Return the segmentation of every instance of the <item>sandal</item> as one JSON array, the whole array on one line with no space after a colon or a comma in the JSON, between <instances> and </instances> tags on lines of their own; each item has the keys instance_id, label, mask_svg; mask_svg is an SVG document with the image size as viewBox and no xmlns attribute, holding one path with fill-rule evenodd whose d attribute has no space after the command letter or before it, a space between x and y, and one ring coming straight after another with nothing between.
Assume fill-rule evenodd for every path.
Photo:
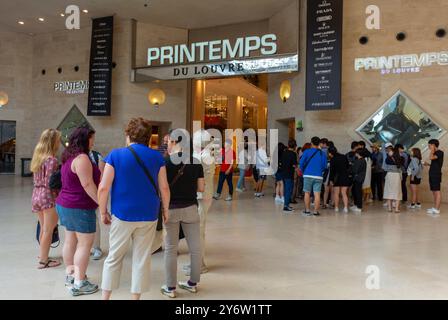
<instances>
[{"instance_id":1,"label":"sandal","mask_svg":"<svg viewBox=\"0 0 448 320\"><path fill-rule=\"evenodd\" d=\"M41 261L39 261L38 269L42 269L51 268L57 267L61 265L61 262L59 261L49 259L45 262Z\"/></svg>"}]
</instances>

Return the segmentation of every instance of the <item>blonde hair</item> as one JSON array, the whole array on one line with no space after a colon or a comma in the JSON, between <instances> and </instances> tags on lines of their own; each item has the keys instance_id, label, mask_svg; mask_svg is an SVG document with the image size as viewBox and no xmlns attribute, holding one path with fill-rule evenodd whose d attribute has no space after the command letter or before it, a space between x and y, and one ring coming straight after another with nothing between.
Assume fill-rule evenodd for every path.
<instances>
[{"instance_id":1,"label":"blonde hair","mask_svg":"<svg viewBox=\"0 0 448 320\"><path fill-rule=\"evenodd\" d=\"M30 167L31 172L35 173L39 171L43 163L51 156L55 156L58 150L59 145L59 141L61 137L61 133L57 130L53 129L46 129L42 133L38 143L35 148Z\"/></svg>"}]
</instances>

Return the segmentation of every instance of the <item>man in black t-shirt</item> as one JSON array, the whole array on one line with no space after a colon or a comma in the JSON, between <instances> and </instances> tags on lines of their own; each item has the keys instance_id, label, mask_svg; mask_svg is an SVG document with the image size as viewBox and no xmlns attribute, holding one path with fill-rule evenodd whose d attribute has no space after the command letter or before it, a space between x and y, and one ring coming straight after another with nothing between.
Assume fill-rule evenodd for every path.
<instances>
[{"instance_id":1,"label":"man in black t-shirt","mask_svg":"<svg viewBox=\"0 0 448 320\"><path fill-rule=\"evenodd\" d=\"M290 205L294 184L294 173L298 170L298 166L297 153L294 151L297 146L295 139L290 139L288 143L288 149L283 152L281 161L282 165L282 174L284 185L284 209L282 209L286 212L290 212L295 211L288 205Z\"/></svg>"},{"instance_id":2,"label":"man in black t-shirt","mask_svg":"<svg viewBox=\"0 0 448 320\"><path fill-rule=\"evenodd\" d=\"M439 140L433 139L428 142L428 146L430 151L430 158L429 156L430 163L424 163L430 166L429 171L429 180L430 188L433 193L434 201L434 207L427 210L427 213L431 215L440 215L441 199L441 190L442 174L442 170L444 158L444 152L439 149Z\"/></svg>"}]
</instances>

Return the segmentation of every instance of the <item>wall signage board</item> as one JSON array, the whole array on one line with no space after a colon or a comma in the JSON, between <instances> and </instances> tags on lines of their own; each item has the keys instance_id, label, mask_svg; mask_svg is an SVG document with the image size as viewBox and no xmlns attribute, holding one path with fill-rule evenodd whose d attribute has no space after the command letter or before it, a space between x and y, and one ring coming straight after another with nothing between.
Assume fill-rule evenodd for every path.
<instances>
[{"instance_id":1,"label":"wall signage board","mask_svg":"<svg viewBox=\"0 0 448 320\"><path fill-rule=\"evenodd\" d=\"M112 62L113 40L113 16L109 17L98 18L92 20L92 28L91 51L90 60L89 79L90 87L89 85L88 105L87 116L110 116L111 112L111 96L112 74Z\"/></svg>"},{"instance_id":2,"label":"wall signage board","mask_svg":"<svg viewBox=\"0 0 448 320\"><path fill-rule=\"evenodd\" d=\"M89 87L89 81L87 80L80 80L78 81L67 81L55 82L54 85L54 90L55 92L59 92L67 94L83 94L88 91Z\"/></svg>"},{"instance_id":3,"label":"wall signage board","mask_svg":"<svg viewBox=\"0 0 448 320\"><path fill-rule=\"evenodd\" d=\"M192 79L196 79L233 76L255 74L268 73L291 72L298 71L299 67L298 53L290 54L276 55L239 60L235 60L218 62L210 62L199 64L192 64L156 67L148 67L138 68L133 70L133 81L138 82L148 81L152 79L169 80Z\"/></svg>"},{"instance_id":4,"label":"wall signage board","mask_svg":"<svg viewBox=\"0 0 448 320\"><path fill-rule=\"evenodd\" d=\"M306 93L306 111L337 109L341 109L341 87L342 65L342 36L343 14L343 0L309 0L307 6L307 36Z\"/></svg>"},{"instance_id":5,"label":"wall signage board","mask_svg":"<svg viewBox=\"0 0 448 320\"><path fill-rule=\"evenodd\" d=\"M410 73L420 73L423 67L438 66L448 66L448 51L443 51L441 52L432 52L417 54L396 55L390 56L356 58L354 62L354 67L355 71L379 70L382 75Z\"/></svg>"}]
</instances>

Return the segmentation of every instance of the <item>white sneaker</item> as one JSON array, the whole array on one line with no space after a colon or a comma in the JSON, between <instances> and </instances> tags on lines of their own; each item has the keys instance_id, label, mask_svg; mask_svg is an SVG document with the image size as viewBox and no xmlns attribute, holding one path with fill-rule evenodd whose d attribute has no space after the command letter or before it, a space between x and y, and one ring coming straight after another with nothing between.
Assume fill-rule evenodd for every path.
<instances>
[{"instance_id":1,"label":"white sneaker","mask_svg":"<svg viewBox=\"0 0 448 320\"><path fill-rule=\"evenodd\" d=\"M356 213L362 213L362 209L359 208L355 206L354 206L350 208L350 210Z\"/></svg>"},{"instance_id":2,"label":"white sneaker","mask_svg":"<svg viewBox=\"0 0 448 320\"><path fill-rule=\"evenodd\" d=\"M179 281L178 283L179 287L192 293L197 293L197 285L193 286L189 285L188 282L189 281Z\"/></svg>"},{"instance_id":3,"label":"white sneaker","mask_svg":"<svg viewBox=\"0 0 448 320\"><path fill-rule=\"evenodd\" d=\"M388 207L388 205L387 201L383 203L383 207Z\"/></svg>"},{"instance_id":4,"label":"white sneaker","mask_svg":"<svg viewBox=\"0 0 448 320\"><path fill-rule=\"evenodd\" d=\"M176 298L176 290L169 290L169 288L165 285L164 284L161 288L161 293L166 296L170 298Z\"/></svg>"},{"instance_id":5,"label":"white sneaker","mask_svg":"<svg viewBox=\"0 0 448 320\"><path fill-rule=\"evenodd\" d=\"M231 195L228 195L225 199L225 201L232 201L232 199L233 199Z\"/></svg>"},{"instance_id":6,"label":"white sneaker","mask_svg":"<svg viewBox=\"0 0 448 320\"><path fill-rule=\"evenodd\" d=\"M280 197L280 201L283 205L285 201L285 200L283 196L281 199Z\"/></svg>"},{"instance_id":7,"label":"white sneaker","mask_svg":"<svg viewBox=\"0 0 448 320\"><path fill-rule=\"evenodd\" d=\"M102 250L99 248L95 248L93 249L92 258L94 260L100 260L102 258L103 254Z\"/></svg>"},{"instance_id":8,"label":"white sneaker","mask_svg":"<svg viewBox=\"0 0 448 320\"><path fill-rule=\"evenodd\" d=\"M275 203L280 204L281 202L281 198L277 196L275 198Z\"/></svg>"},{"instance_id":9,"label":"white sneaker","mask_svg":"<svg viewBox=\"0 0 448 320\"><path fill-rule=\"evenodd\" d=\"M348 208L344 208L343 211L344 213L348 213L349 211L349 209Z\"/></svg>"},{"instance_id":10,"label":"white sneaker","mask_svg":"<svg viewBox=\"0 0 448 320\"><path fill-rule=\"evenodd\" d=\"M236 192L242 193L243 191L243 189L237 188L236 189L235 188Z\"/></svg>"},{"instance_id":11,"label":"white sneaker","mask_svg":"<svg viewBox=\"0 0 448 320\"><path fill-rule=\"evenodd\" d=\"M213 199L218 200L220 199L221 195L217 193L216 192L213 196Z\"/></svg>"},{"instance_id":12,"label":"white sneaker","mask_svg":"<svg viewBox=\"0 0 448 320\"><path fill-rule=\"evenodd\" d=\"M422 207L420 203L417 203L416 206L416 208L420 209Z\"/></svg>"},{"instance_id":13,"label":"white sneaker","mask_svg":"<svg viewBox=\"0 0 448 320\"><path fill-rule=\"evenodd\" d=\"M336 207L334 210L336 213L339 213L339 208Z\"/></svg>"},{"instance_id":14,"label":"white sneaker","mask_svg":"<svg viewBox=\"0 0 448 320\"><path fill-rule=\"evenodd\" d=\"M427 214L433 214L433 213L435 209L433 208L431 208L427 210Z\"/></svg>"}]
</instances>

